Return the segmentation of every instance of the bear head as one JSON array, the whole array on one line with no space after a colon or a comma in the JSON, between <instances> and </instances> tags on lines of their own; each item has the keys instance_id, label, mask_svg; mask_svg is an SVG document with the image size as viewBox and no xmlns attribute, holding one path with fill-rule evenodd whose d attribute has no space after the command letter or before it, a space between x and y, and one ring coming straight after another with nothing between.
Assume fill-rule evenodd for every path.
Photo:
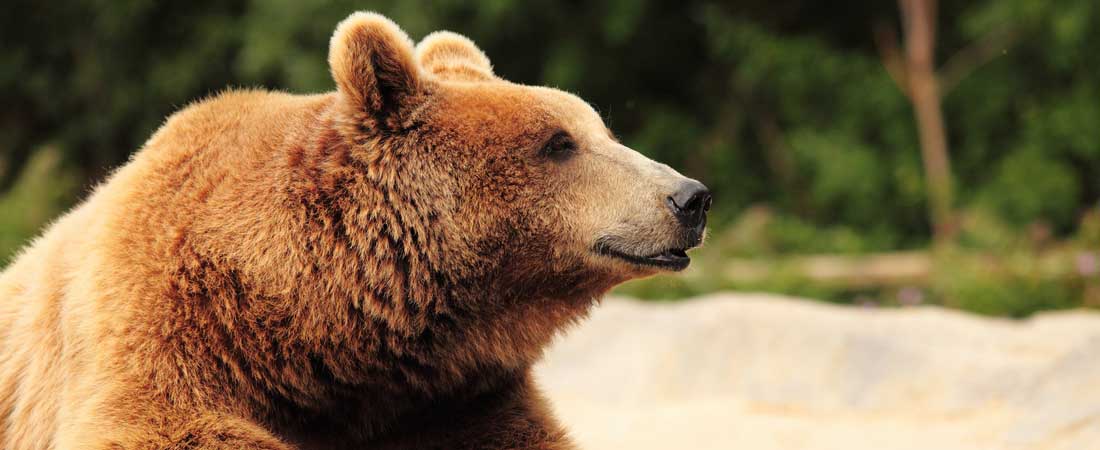
<instances>
[{"instance_id":1,"label":"bear head","mask_svg":"<svg viewBox=\"0 0 1100 450\"><path fill-rule=\"evenodd\" d=\"M489 59L469 39L450 32L433 32L417 46L393 22L377 14L355 13L339 25L331 41L329 61L344 112L340 129L382 173L385 164L394 177L403 177L401 194L444 219L464 246L450 260L470 271L496 270L502 278L604 278L607 285L665 270L681 270L689 264L685 251L701 243L711 196L702 184L621 144L590 105L574 95L555 89L514 84L494 76ZM428 235L442 229L423 229Z\"/></svg>"},{"instance_id":2,"label":"bear head","mask_svg":"<svg viewBox=\"0 0 1100 450\"><path fill-rule=\"evenodd\" d=\"M399 305L376 313L416 329L448 315L477 316L483 336L496 328L513 340L531 339L526 348L541 348L549 334L578 317L608 289L627 280L687 268L690 259L684 251L701 244L711 197L705 186L621 144L591 106L576 96L556 89L515 84L496 77L488 58L469 39L450 32L434 32L416 46L390 19L371 13L355 13L338 25L330 44L329 63L337 88L332 128L354 164L357 188L348 188L340 201L352 206L343 213L342 226L360 230L371 281L390 290L379 303Z\"/></svg>"}]
</instances>

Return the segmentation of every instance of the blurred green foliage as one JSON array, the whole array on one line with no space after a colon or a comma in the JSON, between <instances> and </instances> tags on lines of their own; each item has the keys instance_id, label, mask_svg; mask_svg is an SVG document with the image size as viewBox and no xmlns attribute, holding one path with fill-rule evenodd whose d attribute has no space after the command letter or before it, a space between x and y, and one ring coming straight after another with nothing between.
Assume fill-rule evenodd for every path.
<instances>
[{"instance_id":1,"label":"blurred green foliage","mask_svg":"<svg viewBox=\"0 0 1100 450\"><path fill-rule=\"evenodd\" d=\"M51 147L46 147L35 153L11 188L0 194L0 237L0 268L25 244L25 239L39 233L43 225L58 215L75 199L76 178L73 171L64 167L60 152Z\"/></svg>"},{"instance_id":2,"label":"blurred green foliage","mask_svg":"<svg viewBox=\"0 0 1100 450\"><path fill-rule=\"evenodd\" d=\"M51 217L88 192L77 187L93 185L125 160L173 110L232 86L256 86L299 92L332 90L326 63L327 40L335 24L353 10L375 10L390 16L416 40L439 28L467 34L491 56L497 73L512 81L558 86L592 101L625 143L706 182L716 193L716 225L742 232L716 232L720 256L769 257L811 252L854 253L919 248L929 243L923 174L913 115L907 99L883 68L872 30L899 28L895 2L856 0L842 4L802 0L685 1L607 0L594 2L427 0L335 1L271 0L196 0L189 2L74 0L47 2L10 0L0 16L0 255L1 262ZM1097 244L1086 219L1100 198L1100 54L1090 45L1100 41L1100 3L1093 0L964 0L940 3L936 57L951 77L943 102L959 205L975 225L959 239L964 248L1008 254L1038 226L1054 239ZM965 294L940 296L945 304L965 295L996 306L1021 290L1070 300L1048 302L1055 306L1078 303L1075 291L1065 294L1040 280L1021 288L960 279L937 284ZM863 294L824 292L793 279L755 287L851 299ZM741 213L762 206L775 214L764 224L747 223ZM972 307L983 312L1015 314L1030 307ZM642 293L659 296L662 288L643 283ZM974 56L974 49L992 51L988 61Z\"/></svg>"}]
</instances>

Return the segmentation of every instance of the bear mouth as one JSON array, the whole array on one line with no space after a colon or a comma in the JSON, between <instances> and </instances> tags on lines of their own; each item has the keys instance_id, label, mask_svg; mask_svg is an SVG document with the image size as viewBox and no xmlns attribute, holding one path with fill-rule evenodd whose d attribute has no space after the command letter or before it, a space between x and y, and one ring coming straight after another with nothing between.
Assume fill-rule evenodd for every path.
<instances>
[{"instance_id":1,"label":"bear mouth","mask_svg":"<svg viewBox=\"0 0 1100 450\"><path fill-rule=\"evenodd\" d=\"M686 268L690 263L690 258L686 253L687 248L670 248L658 253L643 256L626 253L615 249L607 245L597 245L595 250L597 254L603 255L625 261L632 264L659 268L672 271L680 271Z\"/></svg>"}]
</instances>

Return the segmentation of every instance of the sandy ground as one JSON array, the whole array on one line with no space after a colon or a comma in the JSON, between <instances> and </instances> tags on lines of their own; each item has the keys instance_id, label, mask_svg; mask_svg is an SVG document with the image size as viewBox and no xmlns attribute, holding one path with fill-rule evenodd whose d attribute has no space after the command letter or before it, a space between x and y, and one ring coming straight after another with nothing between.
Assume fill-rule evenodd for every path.
<instances>
[{"instance_id":1,"label":"sandy ground","mask_svg":"<svg viewBox=\"0 0 1100 450\"><path fill-rule=\"evenodd\" d=\"M607 299L590 318L557 342L538 369L539 379L559 415L583 449L744 449L825 450L1100 449L1100 313L1079 311L1043 314L1026 321L993 320L937 308L875 309L836 306L770 295L723 294L677 303L645 303L624 299Z\"/></svg>"}]
</instances>

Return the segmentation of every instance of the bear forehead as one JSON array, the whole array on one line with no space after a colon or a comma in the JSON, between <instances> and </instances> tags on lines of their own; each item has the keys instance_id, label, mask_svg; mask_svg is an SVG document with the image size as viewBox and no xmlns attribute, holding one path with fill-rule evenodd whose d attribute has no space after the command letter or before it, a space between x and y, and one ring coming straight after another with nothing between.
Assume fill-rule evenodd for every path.
<instances>
[{"instance_id":1,"label":"bear forehead","mask_svg":"<svg viewBox=\"0 0 1100 450\"><path fill-rule=\"evenodd\" d=\"M473 83L446 83L437 93L438 113L435 118L441 124L458 128L479 127L475 132L481 134L501 134L513 136L539 135L558 130L570 132L577 139L583 139L590 134L604 136L608 134L605 125L597 112L589 104L573 94L552 88L516 84L504 81Z\"/></svg>"}]
</instances>

